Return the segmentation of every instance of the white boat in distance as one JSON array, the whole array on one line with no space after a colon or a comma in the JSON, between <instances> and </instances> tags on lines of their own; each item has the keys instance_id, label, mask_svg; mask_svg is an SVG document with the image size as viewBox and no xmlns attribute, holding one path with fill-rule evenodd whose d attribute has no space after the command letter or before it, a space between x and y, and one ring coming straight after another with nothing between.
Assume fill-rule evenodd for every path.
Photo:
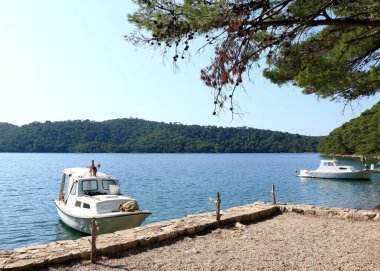
<instances>
[{"instance_id":1,"label":"white boat in distance","mask_svg":"<svg viewBox=\"0 0 380 271\"><path fill-rule=\"evenodd\" d=\"M137 202L132 198L120 193L119 183L116 179L101 172L98 172L93 163L91 168L68 168L64 169L59 195L55 202L56 207L60 218L65 224L74 229L84 233L91 233L91 219L95 218L98 224L97 233L100 234L113 232L139 226L151 213L148 211L140 211ZM66 195L63 193L67 176L69 180L67 188Z\"/></svg>"},{"instance_id":2,"label":"white boat in distance","mask_svg":"<svg viewBox=\"0 0 380 271\"><path fill-rule=\"evenodd\" d=\"M338 165L336 160L321 160L319 166L316 170L302 169L296 172L298 177L307 178L314 178L337 179L345 179L366 180L370 180L372 176L373 171L365 168L361 170L356 170L353 166L347 165Z\"/></svg>"}]
</instances>

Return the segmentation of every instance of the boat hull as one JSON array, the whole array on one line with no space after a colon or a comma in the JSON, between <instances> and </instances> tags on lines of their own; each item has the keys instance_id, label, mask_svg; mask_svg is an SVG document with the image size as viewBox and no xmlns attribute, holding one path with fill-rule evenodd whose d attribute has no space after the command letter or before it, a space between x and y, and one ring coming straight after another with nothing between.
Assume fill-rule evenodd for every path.
<instances>
[{"instance_id":1,"label":"boat hull","mask_svg":"<svg viewBox=\"0 0 380 271\"><path fill-rule=\"evenodd\" d=\"M112 214L108 216L95 217L96 221L98 224L97 233L100 234L109 233L121 230L123 230L140 226L142 223L151 213L142 211L138 211L136 212L119 212L116 214ZM55 202L57 211L60 218L66 225L75 230L85 233L90 234L91 232L91 223L92 217L78 217L68 214L58 206L57 202Z\"/></svg>"},{"instance_id":2,"label":"boat hull","mask_svg":"<svg viewBox=\"0 0 380 271\"><path fill-rule=\"evenodd\" d=\"M300 170L298 177L307 178L314 178L331 179L335 179L356 180L370 180L372 175L372 171L366 171L346 172L342 172L338 173L334 172L327 172L308 170Z\"/></svg>"}]
</instances>

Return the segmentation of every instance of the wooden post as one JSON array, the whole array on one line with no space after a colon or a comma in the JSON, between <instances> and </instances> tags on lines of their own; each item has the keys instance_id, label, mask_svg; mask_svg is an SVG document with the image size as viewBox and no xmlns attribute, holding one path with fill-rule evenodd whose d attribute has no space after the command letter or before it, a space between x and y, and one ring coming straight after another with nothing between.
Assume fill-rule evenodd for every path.
<instances>
[{"instance_id":1,"label":"wooden post","mask_svg":"<svg viewBox=\"0 0 380 271\"><path fill-rule=\"evenodd\" d=\"M92 218L91 223L91 252L90 259L91 263L95 263L96 261L96 227L97 229L96 224L95 218Z\"/></svg>"},{"instance_id":2,"label":"wooden post","mask_svg":"<svg viewBox=\"0 0 380 271\"><path fill-rule=\"evenodd\" d=\"M276 204L275 188L275 187L274 183L273 185L272 183L272 203L275 204Z\"/></svg>"},{"instance_id":3,"label":"wooden post","mask_svg":"<svg viewBox=\"0 0 380 271\"><path fill-rule=\"evenodd\" d=\"M216 215L217 225L220 226L220 207L221 203L220 194L221 193L217 192L216 205Z\"/></svg>"}]
</instances>

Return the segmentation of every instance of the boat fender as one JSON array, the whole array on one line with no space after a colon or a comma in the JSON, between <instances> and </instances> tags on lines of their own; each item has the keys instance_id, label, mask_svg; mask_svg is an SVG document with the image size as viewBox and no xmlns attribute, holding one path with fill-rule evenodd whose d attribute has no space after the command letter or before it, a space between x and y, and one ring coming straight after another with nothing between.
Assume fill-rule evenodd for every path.
<instances>
[{"instance_id":1,"label":"boat fender","mask_svg":"<svg viewBox=\"0 0 380 271\"><path fill-rule=\"evenodd\" d=\"M131 212L138 211L139 209L138 203L136 201L130 200L132 201L128 201L119 205L119 210L122 212Z\"/></svg>"}]
</instances>

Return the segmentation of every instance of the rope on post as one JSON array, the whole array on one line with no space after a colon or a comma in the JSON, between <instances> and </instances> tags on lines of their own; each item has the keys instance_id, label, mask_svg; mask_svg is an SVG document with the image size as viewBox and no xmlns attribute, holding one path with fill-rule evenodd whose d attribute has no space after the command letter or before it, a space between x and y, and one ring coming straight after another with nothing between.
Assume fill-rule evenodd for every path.
<instances>
[{"instance_id":1,"label":"rope on post","mask_svg":"<svg viewBox=\"0 0 380 271\"><path fill-rule=\"evenodd\" d=\"M216 217L218 228L220 225L220 207L221 203L220 194L221 193L217 192L216 205Z\"/></svg>"},{"instance_id":2,"label":"rope on post","mask_svg":"<svg viewBox=\"0 0 380 271\"><path fill-rule=\"evenodd\" d=\"M93 217L91 221L91 251L90 260L93 265L96 261L96 234L97 224L95 220L95 217Z\"/></svg>"},{"instance_id":3,"label":"rope on post","mask_svg":"<svg viewBox=\"0 0 380 271\"><path fill-rule=\"evenodd\" d=\"M207 207L210 205L215 204L216 201L214 199L210 198L209 198L208 202L196 212L194 213L197 214L198 214L202 211Z\"/></svg>"},{"instance_id":4,"label":"rope on post","mask_svg":"<svg viewBox=\"0 0 380 271\"><path fill-rule=\"evenodd\" d=\"M276 185L272 184L272 204L276 204L275 187L275 186Z\"/></svg>"}]
</instances>

